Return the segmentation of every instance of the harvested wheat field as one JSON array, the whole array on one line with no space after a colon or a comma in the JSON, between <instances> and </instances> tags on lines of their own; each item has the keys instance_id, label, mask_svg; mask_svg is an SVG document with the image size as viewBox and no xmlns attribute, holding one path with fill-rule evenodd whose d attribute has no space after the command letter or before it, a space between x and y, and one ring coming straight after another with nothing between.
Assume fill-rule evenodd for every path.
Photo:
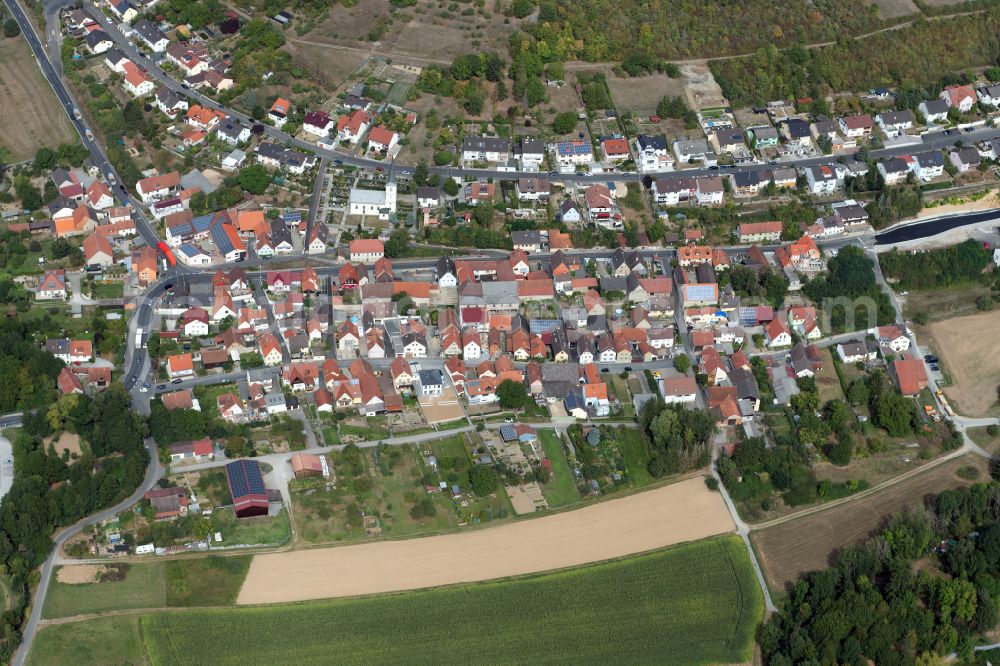
<instances>
[{"instance_id":1,"label":"harvested wheat field","mask_svg":"<svg viewBox=\"0 0 1000 666\"><path fill-rule=\"evenodd\" d=\"M274 603L381 593L447 585L528 574L581 565L647 551L732 531L735 527L719 493L708 490L701 476L667 486L596 504L577 510L458 534L330 548L296 551L255 556L236 603L241 604Z\"/></svg>"},{"instance_id":2,"label":"harvested wheat field","mask_svg":"<svg viewBox=\"0 0 1000 666\"><path fill-rule=\"evenodd\" d=\"M73 132L66 112L56 98L50 86L43 77L31 52L23 38L10 39L0 39L0 109L8 110L30 108L32 113L19 113L9 112L0 114L0 160L4 151L8 151L11 158L18 160L30 158L40 146L57 147L60 143L75 142L78 136Z\"/></svg>"},{"instance_id":3,"label":"harvested wheat field","mask_svg":"<svg viewBox=\"0 0 1000 666\"><path fill-rule=\"evenodd\" d=\"M879 529L887 518L908 509L919 509L923 503L943 490L969 485L975 481L959 477L958 470L964 467L976 467L978 481L989 481L986 461L969 453L923 471L909 478L860 498L848 500L837 505L798 517L793 517L770 527L752 531L751 537L769 585L774 592L782 591L804 573L825 568L832 563L832 558L842 547L863 541Z\"/></svg>"},{"instance_id":4,"label":"harvested wheat field","mask_svg":"<svg viewBox=\"0 0 1000 666\"><path fill-rule=\"evenodd\" d=\"M997 388L1000 383L1000 355L995 354L995 340L987 333L1000 327L1000 310L956 318L930 324L928 328L941 361L942 368L951 378L952 386L944 389L946 396L957 413L967 416L984 416L994 413L997 402Z\"/></svg>"}]
</instances>

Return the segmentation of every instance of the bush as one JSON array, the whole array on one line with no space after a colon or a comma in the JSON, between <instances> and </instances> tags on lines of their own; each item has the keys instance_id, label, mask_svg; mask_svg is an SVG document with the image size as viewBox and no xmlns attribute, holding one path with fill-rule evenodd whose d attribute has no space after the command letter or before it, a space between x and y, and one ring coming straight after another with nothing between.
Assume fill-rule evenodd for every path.
<instances>
[{"instance_id":1,"label":"bush","mask_svg":"<svg viewBox=\"0 0 1000 666\"><path fill-rule=\"evenodd\" d=\"M562 112L555 117L552 123L552 131L558 134L567 134L573 131L577 124L577 117L575 113L571 112Z\"/></svg>"},{"instance_id":2,"label":"bush","mask_svg":"<svg viewBox=\"0 0 1000 666\"><path fill-rule=\"evenodd\" d=\"M971 465L967 465L959 468L957 471L959 477L966 480L973 481L979 477L979 469L976 467Z\"/></svg>"},{"instance_id":3,"label":"bush","mask_svg":"<svg viewBox=\"0 0 1000 666\"><path fill-rule=\"evenodd\" d=\"M440 166L444 166L448 165L452 163L454 157L452 152L448 150L437 151L434 155L434 161L435 165Z\"/></svg>"},{"instance_id":4,"label":"bush","mask_svg":"<svg viewBox=\"0 0 1000 666\"><path fill-rule=\"evenodd\" d=\"M496 490L498 483L498 479L492 468L486 466L478 465L469 470L469 483L474 493L478 496L483 497L487 496Z\"/></svg>"},{"instance_id":5,"label":"bush","mask_svg":"<svg viewBox=\"0 0 1000 666\"><path fill-rule=\"evenodd\" d=\"M850 440L845 438L830 446L827 451L827 456L832 463L839 466L843 466L847 465L851 462L853 446Z\"/></svg>"},{"instance_id":6,"label":"bush","mask_svg":"<svg viewBox=\"0 0 1000 666\"><path fill-rule=\"evenodd\" d=\"M511 12L515 18L524 18L531 14L534 8L534 3L530 0L514 0L511 7Z\"/></svg>"}]
</instances>

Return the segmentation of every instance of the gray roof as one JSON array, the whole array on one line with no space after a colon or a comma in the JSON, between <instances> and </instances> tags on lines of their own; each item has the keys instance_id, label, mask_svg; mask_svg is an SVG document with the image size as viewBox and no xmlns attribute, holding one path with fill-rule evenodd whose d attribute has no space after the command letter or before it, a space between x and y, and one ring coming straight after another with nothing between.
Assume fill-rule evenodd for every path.
<instances>
[{"instance_id":1,"label":"gray roof","mask_svg":"<svg viewBox=\"0 0 1000 666\"><path fill-rule=\"evenodd\" d=\"M539 245L541 242L541 233L538 231L532 231L515 231L511 232L511 237L513 245Z\"/></svg>"},{"instance_id":2,"label":"gray roof","mask_svg":"<svg viewBox=\"0 0 1000 666\"><path fill-rule=\"evenodd\" d=\"M760 397L759 388L752 372L743 368L734 368L730 374L730 378L736 387L738 399L752 398L759 400Z\"/></svg>"},{"instance_id":3,"label":"gray roof","mask_svg":"<svg viewBox=\"0 0 1000 666\"><path fill-rule=\"evenodd\" d=\"M162 104L168 108L172 108L182 101L183 97L176 92L164 86L162 86L157 90L155 95L158 102Z\"/></svg>"},{"instance_id":4,"label":"gray roof","mask_svg":"<svg viewBox=\"0 0 1000 666\"><path fill-rule=\"evenodd\" d=\"M883 161L882 164L883 170L887 173L904 173L908 171L908 164L898 157L894 157Z\"/></svg>"},{"instance_id":5,"label":"gray roof","mask_svg":"<svg viewBox=\"0 0 1000 666\"><path fill-rule=\"evenodd\" d=\"M225 135L235 140L247 127L239 120L231 116L227 116L220 124L217 128L217 132Z\"/></svg>"},{"instance_id":6,"label":"gray roof","mask_svg":"<svg viewBox=\"0 0 1000 666\"><path fill-rule=\"evenodd\" d=\"M642 149L665 150L667 149L667 141L666 136L662 134L654 135L639 134L637 138L637 144Z\"/></svg>"},{"instance_id":7,"label":"gray roof","mask_svg":"<svg viewBox=\"0 0 1000 666\"><path fill-rule=\"evenodd\" d=\"M438 259L436 266L436 276L439 281L444 276L450 274L454 275L456 271L455 264L452 258L448 256L443 256Z\"/></svg>"},{"instance_id":8,"label":"gray roof","mask_svg":"<svg viewBox=\"0 0 1000 666\"><path fill-rule=\"evenodd\" d=\"M915 119L913 112L907 108L901 111L887 111L882 113L878 116L884 125L893 125L909 123L913 123Z\"/></svg>"},{"instance_id":9,"label":"gray roof","mask_svg":"<svg viewBox=\"0 0 1000 666\"><path fill-rule=\"evenodd\" d=\"M948 113L949 107L946 101L939 99L934 99L932 100L928 100L923 103L927 112L931 114L937 114Z\"/></svg>"},{"instance_id":10,"label":"gray roof","mask_svg":"<svg viewBox=\"0 0 1000 666\"><path fill-rule=\"evenodd\" d=\"M517 281L495 281L482 283L483 298L487 304L495 304L518 303Z\"/></svg>"},{"instance_id":11,"label":"gray roof","mask_svg":"<svg viewBox=\"0 0 1000 666\"><path fill-rule=\"evenodd\" d=\"M143 20L136 23L133 27L136 33L146 42L151 45L167 38L157 26L148 20Z\"/></svg>"},{"instance_id":12,"label":"gray roof","mask_svg":"<svg viewBox=\"0 0 1000 666\"><path fill-rule=\"evenodd\" d=\"M769 125L750 127L748 131L752 132L755 139L759 140L763 138L774 139L778 139L778 133L777 129Z\"/></svg>"},{"instance_id":13,"label":"gray roof","mask_svg":"<svg viewBox=\"0 0 1000 666\"><path fill-rule=\"evenodd\" d=\"M743 131L737 128L729 128L725 129L720 129L715 131L715 136L720 146L736 145L745 143L745 137Z\"/></svg>"},{"instance_id":14,"label":"gray roof","mask_svg":"<svg viewBox=\"0 0 1000 666\"><path fill-rule=\"evenodd\" d=\"M544 154L545 148L544 142L534 139L521 139L520 142L516 143L513 151L515 155L532 154L540 155Z\"/></svg>"},{"instance_id":15,"label":"gray roof","mask_svg":"<svg viewBox=\"0 0 1000 666\"><path fill-rule=\"evenodd\" d=\"M624 292L627 290L627 280L623 277L601 277L599 283L601 292L617 291Z\"/></svg>"},{"instance_id":16,"label":"gray roof","mask_svg":"<svg viewBox=\"0 0 1000 666\"><path fill-rule=\"evenodd\" d=\"M118 63L128 58L119 48L113 47L104 53L104 57L107 62L114 63Z\"/></svg>"},{"instance_id":17,"label":"gray roof","mask_svg":"<svg viewBox=\"0 0 1000 666\"><path fill-rule=\"evenodd\" d=\"M95 30L95 31L88 33L85 38L86 43L93 48L105 41L111 41L109 36L104 30Z\"/></svg>"},{"instance_id":18,"label":"gray roof","mask_svg":"<svg viewBox=\"0 0 1000 666\"><path fill-rule=\"evenodd\" d=\"M506 139L495 137L465 137L462 146L463 152L467 151L484 152L493 152L504 153L508 151L510 145Z\"/></svg>"},{"instance_id":19,"label":"gray roof","mask_svg":"<svg viewBox=\"0 0 1000 666\"><path fill-rule=\"evenodd\" d=\"M809 124L804 120L797 118L790 118L784 123L789 136L794 139L809 137L810 135L810 131Z\"/></svg>"},{"instance_id":20,"label":"gray roof","mask_svg":"<svg viewBox=\"0 0 1000 666\"><path fill-rule=\"evenodd\" d=\"M418 374L421 386L426 386L443 385L443 375L440 369L429 369L427 370L420 370Z\"/></svg>"},{"instance_id":21,"label":"gray roof","mask_svg":"<svg viewBox=\"0 0 1000 666\"><path fill-rule=\"evenodd\" d=\"M938 166L943 166L944 162L942 154L937 151L929 151L927 152L912 155L914 158L922 168Z\"/></svg>"},{"instance_id":22,"label":"gray roof","mask_svg":"<svg viewBox=\"0 0 1000 666\"><path fill-rule=\"evenodd\" d=\"M255 152L259 155L279 161L281 160L285 150L284 146L276 143L268 142L262 142L255 148Z\"/></svg>"},{"instance_id":23,"label":"gray roof","mask_svg":"<svg viewBox=\"0 0 1000 666\"><path fill-rule=\"evenodd\" d=\"M284 220L280 218L276 218L270 221L270 230L272 242L275 246L284 243L292 244L292 237L291 232Z\"/></svg>"},{"instance_id":24,"label":"gray roof","mask_svg":"<svg viewBox=\"0 0 1000 666\"><path fill-rule=\"evenodd\" d=\"M702 139L697 139L693 140L679 140L674 143L675 151L686 154L707 153L711 152L711 151L706 140Z\"/></svg>"}]
</instances>

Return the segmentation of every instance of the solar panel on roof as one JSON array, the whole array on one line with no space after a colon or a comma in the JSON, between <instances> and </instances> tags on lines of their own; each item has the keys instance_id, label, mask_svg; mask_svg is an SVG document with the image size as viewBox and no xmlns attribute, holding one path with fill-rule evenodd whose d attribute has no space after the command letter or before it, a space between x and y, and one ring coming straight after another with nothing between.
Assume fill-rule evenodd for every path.
<instances>
[{"instance_id":1,"label":"solar panel on roof","mask_svg":"<svg viewBox=\"0 0 1000 666\"><path fill-rule=\"evenodd\" d=\"M513 425L505 424L500 427L500 433L502 438L505 442L517 440L518 438L516 431Z\"/></svg>"},{"instance_id":2,"label":"solar panel on roof","mask_svg":"<svg viewBox=\"0 0 1000 666\"><path fill-rule=\"evenodd\" d=\"M266 490L258 462L241 460L230 463L226 465L227 478L234 501L249 495L266 495Z\"/></svg>"},{"instance_id":3,"label":"solar panel on roof","mask_svg":"<svg viewBox=\"0 0 1000 666\"><path fill-rule=\"evenodd\" d=\"M231 252L235 249L231 239L226 232L224 225L220 223L212 226L211 231L211 236L221 254L227 254Z\"/></svg>"},{"instance_id":4,"label":"solar panel on roof","mask_svg":"<svg viewBox=\"0 0 1000 666\"><path fill-rule=\"evenodd\" d=\"M547 319L538 319L529 321L529 333L536 334L546 333L554 330L559 327L561 323L559 320Z\"/></svg>"}]
</instances>

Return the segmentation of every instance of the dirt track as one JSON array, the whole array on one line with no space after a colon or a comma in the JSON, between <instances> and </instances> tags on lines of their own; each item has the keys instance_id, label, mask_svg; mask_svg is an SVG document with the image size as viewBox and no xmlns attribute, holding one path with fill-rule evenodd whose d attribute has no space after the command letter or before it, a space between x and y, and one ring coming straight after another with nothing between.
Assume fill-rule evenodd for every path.
<instances>
[{"instance_id":1,"label":"dirt track","mask_svg":"<svg viewBox=\"0 0 1000 666\"><path fill-rule=\"evenodd\" d=\"M642 552L732 531L735 527L719 493L709 491L700 476L667 486L557 514L458 534L339 547L259 555L255 557L236 603L241 604L261 604L382 593L521 575L580 565Z\"/></svg>"}]
</instances>

